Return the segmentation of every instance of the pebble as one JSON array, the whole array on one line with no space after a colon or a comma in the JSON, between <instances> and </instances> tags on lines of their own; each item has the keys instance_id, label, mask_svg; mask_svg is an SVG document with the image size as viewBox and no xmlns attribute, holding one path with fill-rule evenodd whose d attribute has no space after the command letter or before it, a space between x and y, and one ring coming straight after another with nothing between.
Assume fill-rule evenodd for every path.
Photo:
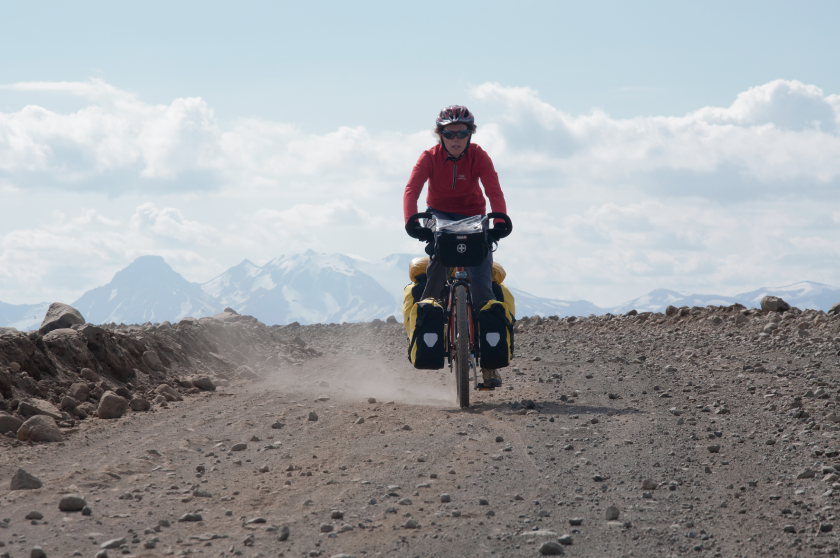
<instances>
[{"instance_id":1,"label":"pebble","mask_svg":"<svg viewBox=\"0 0 840 558\"><path fill-rule=\"evenodd\" d=\"M570 517L569 522L571 526L578 526L582 525L583 521L583 518L571 518Z\"/></svg>"},{"instance_id":2,"label":"pebble","mask_svg":"<svg viewBox=\"0 0 840 558\"><path fill-rule=\"evenodd\" d=\"M126 538L120 538L118 539L112 539L105 542L100 545L100 548L105 549L112 549L119 548L123 545L127 544Z\"/></svg>"},{"instance_id":3,"label":"pebble","mask_svg":"<svg viewBox=\"0 0 840 558\"><path fill-rule=\"evenodd\" d=\"M59 511L69 512L73 512L80 511L87 505L84 499L78 496L65 496L60 499L59 506Z\"/></svg>"},{"instance_id":4,"label":"pebble","mask_svg":"<svg viewBox=\"0 0 840 558\"><path fill-rule=\"evenodd\" d=\"M47 558L47 555L43 548L39 546L36 546L31 549L30 558Z\"/></svg>"},{"instance_id":5,"label":"pebble","mask_svg":"<svg viewBox=\"0 0 840 558\"><path fill-rule=\"evenodd\" d=\"M290 530L288 526L283 526L282 528L281 526L278 536L278 541L285 541L289 538L290 532Z\"/></svg>"},{"instance_id":6,"label":"pebble","mask_svg":"<svg viewBox=\"0 0 840 558\"><path fill-rule=\"evenodd\" d=\"M564 534L558 538L558 542L563 545L571 545L573 544L573 540L572 536L568 534Z\"/></svg>"},{"instance_id":7,"label":"pebble","mask_svg":"<svg viewBox=\"0 0 840 558\"><path fill-rule=\"evenodd\" d=\"M325 523L321 523L319 529L321 533L329 533L333 531L333 525L331 524Z\"/></svg>"},{"instance_id":8,"label":"pebble","mask_svg":"<svg viewBox=\"0 0 840 558\"><path fill-rule=\"evenodd\" d=\"M236 443L238 444L234 444L231 448L231 451L235 451L237 452L246 450L248 446L247 445L246 443Z\"/></svg>"},{"instance_id":9,"label":"pebble","mask_svg":"<svg viewBox=\"0 0 840 558\"><path fill-rule=\"evenodd\" d=\"M659 484L651 479L645 479L642 484L642 489L645 490L655 490L657 487L658 485Z\"/></svg>"},{"instance_id":10,"label":"pebble","mask_svg":"<svg viewBox=\"0 0 840 558\"><path fill-rule=\"evenodd\" d=\"M33 520L38 520L43 519L44 515L41 513L37 511L30 511L25 517L26 519Z\"/></svg>"},{"instance_id":11,"label":"pebble","mask_svg":"<svg viewBox=\"0 0 840 558\"><path fill-rule=\"evenodd\" d=\"M706 449L711 453L719 453L720 449L720 445L714 444L716 445L708 445Z\"/></svg>"},{"instance_id":12,"label":"pebble","mask_svg":"<svg viewBox=\"0 0 840 558\"><path fill-rule=\"evenodd\" d=\"M272 429L282 429L285 424L278 421L275 421L271 426Z\"/></svg>"},{"instance_id":13,"label":"pebble","mask_svg":"<svg viewBox=\"0 0 840 558\"><path fill-rule=\"evenodd\" d=\"M331 519L343 519L344 517L344 511L338 510L332 510L331 515Z\"/></svg>"},{"instance_id":14,"label":"pebble","mask_svg":"<svg viewBox=\"0 0 840 558\"><path fill-rule=\"evenodd\" d=\"M367 399L368 403L373 404L377 402L376 399L371 397Z\"/></svg>"},{"instance_id":15,"label":"pebble","mask_svg":"<svg viewBox=\"0 0 840 558\"><path fill-rule=\"evenodd\" d=\"M504 438L501 436L496 436L495 438L495 442L500 443L504 442Z\"/></svg>"},{"instance_id":16,"label":"pebble","mask_svg":"<svg viewBox=\"0 0 840 558\"><path fill-rule=\"evenodd\" d=\"M363 424L365 423L365 419L363 417L359 417L355 422L355 424Z\"/></svg>"},{"instance_id":17,"label":"pebble","mask_svg":"<svg viewBox=\"0 0 840 558\"><path fill-rule=\"evenodd\" d=\"M403 498L398 501L398 504L403 505L412 505L413 503L411 499L407 498Z\"/></svg>"},{"instance_id":18,"label":"pebble","mask_svg":"<svg viewBox=\"0 0 840 558\"><path fill-rule=\"evenodd\" d=\"M609 521L618 520L620 513L618 508L614 506L609 506L606 511L606 519Z\"/></svg>"},{"instance_id":19,"label":"pebble","mask_svg":"<svg viewBox=\"0 0 840 558\"><path fill-rule=\"evenodd\" d=\"M564 551L562 547L559 543L552 541L546 541L539 547L539 551L541 555L563 555Z\"/></svg>"},{"instance_id":20,"label":"pebble","mask_svg":"<svg viewBox=\"0 0 840 558\"><path fill-rule=\"evenodd\" d=\"M442 493L441 495L440 493L440 501L443 503L447 503L451 502L451 498L450 494L446 493Z\"/></svg>"},{"instance_id":21,"label":"pebble","mask_svg":"<svg viewBox=\"0 0 840 558\"><path fill-rule=\"evenodd\" d=\"M318 420L319 417L315 411L311 411L308 415L308 420L313 422Z\"/></svg>"},{"instance_id":22,"label":"pebble","mask_svg":"<svg viewBox=\"0 0 840 558\"><path fill-rule=\"evenodd\" d=\"M204 521L201 515L197 513L187 513L178 518L178 522L193 522Z\"/></svg>"},{"instance_id":23,"label":"pebble","mask_svg":"<svg viewBox=\"0 0 840 558\"><path fill-rule=\"evenodd\" d=\"M409 529L415 529L419 527L419 525L417 521L413 519L409 519L404 523L404 528Z\"/></svg>"}]
</instances>

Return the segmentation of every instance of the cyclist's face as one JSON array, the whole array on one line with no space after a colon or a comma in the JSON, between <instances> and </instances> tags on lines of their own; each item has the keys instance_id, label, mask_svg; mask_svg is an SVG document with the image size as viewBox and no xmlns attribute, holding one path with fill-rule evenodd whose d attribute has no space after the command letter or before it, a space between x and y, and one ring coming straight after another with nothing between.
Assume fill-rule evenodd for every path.
<instances>
[{"instance_id":1,"label":"cyclist's face","mask_svg":"<svg viewBox=\"0 0 840 558\"><path fill-rule=\"evenodd\" d=\"M468 144L469 137L460 140L457 136L452 139L446 139L441 136L444 146L451 156L456 157L460 156ZM456 132L468 129L465 124L449 124L444 127L444 130Z\"/></svg>"}]
</instances>

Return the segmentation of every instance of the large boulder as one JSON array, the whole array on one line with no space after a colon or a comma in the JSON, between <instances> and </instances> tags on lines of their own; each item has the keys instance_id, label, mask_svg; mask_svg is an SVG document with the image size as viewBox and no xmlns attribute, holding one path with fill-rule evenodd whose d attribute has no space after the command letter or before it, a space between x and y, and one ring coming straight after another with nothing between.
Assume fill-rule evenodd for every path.
<instances>
[{"instance_id":1,"label":"large boulder","mask_svg":"<svg viewBox=\"0 0 840 558\"><path fill-rule=\"evenodd\" d=\"M104 393L101 398L97 410L97 416L102 419L114 419L122 417L128 408L129 406L129 402L115 393L109 390Z\"/></svg>"},{"instance_id":2,"label":"large boulder","mask_svg":"<svg viewBox=\"0 0 840 558\"><path fill-rule=\"evenodd\" d=\"M167 401L182 401L184 397L173 388L167 384L161 384L155 389L155 393L162 395Z\"/></svg>"},{"instance_id":3,"label":"large boulder","mask_svg":"<svg viewBox=\"0 0 840 558\"><path fill-rule=\"evenodd\" d=\"M17 434L17 439L21 441L46 442L58 442L63 440L63 435L53 419L45 415L36 415L26 420L19 428Z\"/></svg>"},{"instance_id":4,"label":"large boulder","mask_svg":"<svg viewBox=\"0 0 840 558\"><path fill-rule=\"evenodd\" d=\"M60 303L52 303L49 308L39 330L42 335L54 330L64 328L70 328L74 325L84 325L85 321L80 312L74 308L66 304Z\"/></svg>"},{"instance_id":5,"label":"large boulder","mask_svg":"<svg viewBox=\"0 0 840 558\"><path fill-rule=\"evenodd\" d=\"M835 304L834 304L826 314L831 315L840 314L840 302L839 302Z\"/></svg>"},{"instance_id":6,"label":"large boulder","mask_svg":"<svg viewBox=\"0 0 840 558\"><path fill-rule=\"evenodd\" d=\"M216 387L213 381L209 377L205 376L198 376L194 378L193 377L192 382L194 386L202 390L209 391L215 391Z\"/></svg>"},{"instance_id":7,"label":"large boulder","mask_svg":"<svg viewBox=\"0 0 840 558\"><path fill-rule=\"evenodd\" d=\"M89 392L88 384L83 382L74 382L70 387L67 392L68 396L80 402L83 402L87 400Z\"/></svg>"},{"instance_id":8,"label":"large boulder","mask_svg":"<svg viewBox=\"0 0 840 558\"><path fill-rule=\"evenodd\" d=\"M135 396L129 403L132 410L137 412L148 411L151 407L151 403L146 399L141 397Z\"/></svg>"},{"instance_id":9,"label":"large boulder","mask_svg":"<svg viewBox=\"0 0 840 558\"><path fill-rule=\"evenodd\" d=\"M784 312L791 309L789 304L785 302L782 298L774 296L766 296L761 299L761 308L763 311L780 312Z\"/></svg>"},{"instance_id":10,"label":"large boulder","mask_svg":"<svg viewBox=\"0 0 840 558\"><path fill-rule=\"evenodd\" d=\"M43 400L33 398L20 403L18 411L22 416L26 418L37 415L44 415L52 418L56 420L62 420L62 413L51 403Z\"/></svg>"}]
</instances>

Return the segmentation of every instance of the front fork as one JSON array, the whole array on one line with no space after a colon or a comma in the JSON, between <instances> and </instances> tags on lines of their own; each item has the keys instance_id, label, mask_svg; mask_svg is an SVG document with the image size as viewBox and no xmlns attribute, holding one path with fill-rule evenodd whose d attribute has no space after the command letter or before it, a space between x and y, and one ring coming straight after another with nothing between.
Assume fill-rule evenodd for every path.
<instances>
[{"instance_id":1,"label":"front fork","mask_svg":"<svg viewBox=\"0 0 840 558\"><path fill-rule=\"evenodd\" d=\"M453 310L454 306L454 298L456 287L460 284L467 285L465 280L467 275L464 269L459 267L455 272L455 281L452 285L449 292L449 297L447 306L448 310L448 319L445 324L449 331L445 331L445 335L449 343L448 359L449 358L450 371L453 371L453 359L455 348L455 338L456 334L455 327L456 316ZM473 379L474 389L478 388L478 371L475 353L475 335L472 311L472 305L469 292L469 286L466 291L468 297L466 302L469 339L469 364Z\"/></svg>"}]
</instances>

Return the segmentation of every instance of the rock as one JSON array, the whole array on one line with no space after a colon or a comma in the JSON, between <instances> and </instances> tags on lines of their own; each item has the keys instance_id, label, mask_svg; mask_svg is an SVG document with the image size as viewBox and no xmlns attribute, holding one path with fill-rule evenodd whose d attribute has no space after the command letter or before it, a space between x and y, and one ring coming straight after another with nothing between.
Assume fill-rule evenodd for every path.
<instances>
[{"instance_id":1,"label":"rock","mask_svg":"<svg viewBox=\"0 0 840 558\"><path fill-rule=\"evenodd\" d=\"M321 533L329 533L333 531L333 525L331 524L325 523L321 523L319 529Z\"/></svg>"},{"instance_id":2,"label":"rock","mask_svg":"<svg viewBox=\"0 0 840 558\"><path fill-rule=\"evenodd\" d=\"M30 511L25 517L26 519L33 520L38 520L43 519L44 515L40 512L36 511Z\"/></svg>"},{"instance_id":3,"label":"rock","mask_svg":"<svg viewBox=\"0 0 840 558\"><path fill-rule=\"evenodd\" d=\"M33 547L30 553L30 558L47 558L47 555L43 549L43 548L39 546L34 546L36 547Z\"/></svg>"},{"instance_id":4,"label":"rock","mask_svg":"<svg viewBox=\"0 0 840 558\"><path fill-rule=\"evenodd\" d=\"M100 549L114 549L119 548L127 543L126 538L120 538L118 539L112 539L105 542L100 545Z\"/></svg>"},{"instance_id":5,"label":"rock","mask_svg":"<svg viewBox=\"0 0 840 558\"><path fill-rule=\"evenodd\" d=\"M650 479L645 479L642 484L642 489L645 490L654 490L658 487L658 483Z\"/></svg>"},{"instance_id":6,"label":"rock","mask_svg":"<svg viewBox=\"0 0 840 558\"><path fill-rule=\"evenodd\" d=\"M806 468L796 476L797 479L806 479L815 478L817 472L809 468Z\"/></svg>"},{"instance_id":7,"label":"rock","mask_svg":"<svg viewBox=\"0 0 840 558\"><path fill-rule=\"evenodd\" d=\"M546 541L539 547L539 551L541 555L563 555L564 551L562 547L559 543L552 541Z\"/></svg>"},{"instance_id":8,"label":"rock","mask_svg":"<svg viewBox=\"0 0 840 558\"><path fill-rule=\"evenodd\" d=\"M368 403L372 404L376 403L376 399L371 397L372 398L368 398Z\"/></svg>"},{"instance_id":9,"label":"rock","mask_svg":"<svg viewBox=\"0 0 840 558\"><path fill-rule=\"evenodd\" d=\"M216 391L216 386L210 378L206 376L198 376L192 380L194 385L198 388L205 391Z\"/></svg>"},{"instance_id":10,"label":"rock","mask_svg":"<svg viewBox=\"0 0 840 558\"><path fill-rule=\"evenodd\" d=\"M275 421L271 426L272 429L282 429L285 425L285 424L278 421Z\"/></svg>"},{"instance_id":11,"label":"rock","mask_svg":"<svg viewBox=\"0 0 840 558\"><path fill-rule=\"evenodd\" d=\"M284 541L288 540L290 534L290 530L288 526L284 526L280 528L280 529L278 537L278 541Z\"/></svg>"},{"instance_id":12,"label":"rock","mask_svg":"<svg viewBox=\"0 0 840 558\"><path fill-rule=\"evenodd\" d=\"M84 402L88 399L89 391L88 384L80 382L74 382L70 387L67 392L67 396L72 398L80 402Z\"/></svg>"},{"instance_id":13,"label":"rock","mask_svg":"<svg viewBox=\"0 0 840 558\"><path fill-rule=\"evenodd\" d=\"M238 444L234 444L231 448L231 451L237 452L246 450L247 448L248 447L246 443L236 443Z\"/></svg>"},{"instance_id":14,"label":"rock","mask_svg":"<svg viewBox=\"0 0 840 558\"><path fill-rule=\"evenodd\" d=\"M308 416L308 420L313 422L318 420L319 417L315 411L311 411Z\"/></svg>"},{"instance_id":15,"label":"rock","mask_svg":"<svg viewBox=\"0 0 840 558\"><path fill-rule=\"evenodd\" d=\"M495 438L495 442L500 443L504 442L504 438L501 436L496 436Z\"/></svg>"},{"instance_id":16,"label":"rock","mask_svg":"<svg viewBox=\"0 0 840 558\"><path fill-rule=\"evenodd\" d=\"M68 411L76 408L81 403L73 397L66 395L61 399L61 409Z\"/></svg>"},{"instance_id":17,"label":"rock","mask_svg":"<svg viewBox=\"0 0 840 558\"><path fill-rule=\"evenodd\" d=\"M94 558L109 558L109 556L107 550L101 550L95 554Z\"/></svg>"},{"instance_id":18,"label":"rock","mask_svg":"<svg viewBox=\"0 0 840 558\"><path fill-rule=\"evenodd\" d=\"M391 315L387 317L385 323L388 325L394 325L398 323L394 315Z\"/></svg>"},{"instance_id":19,"label":"rock","mask_svg":"<svg viewBox=\"0 0 840 558\"><path fill-rule=\"evenodd\" d=\"M195 513L187 513L178 518L178 522L196 522L203 521L202 515Z\"/></svg>"},{"instance_id":20,"label":"rock","mask_svg":"<svg viewBox=\"0 0 840 558\"><path fill-rule=\"evenodd\" d=\"M90 368L82 368L79 373L83 378L91 382L98 382L99 378L97 374Z\"/></svg>"},{"instance_id":21,"label":"rock","mask_svg":"<svg viewBox=\"0 0 840 558\"><path fill-rule=\"evenodd\" d=\"M14 476L12 477L10 485L10 490L23 490L38 489L42 487L42 482L41 480L22 469L18 469Z\"/></svg>"},{"instance_id":22,"label":"rock","mask_svg":"<svg viewBox=\"0 0 840 558\"><path fill-rule=\"evenodd\" d=\"M716 445L711 445L707 446L707 450L711 453L719 453L720 449L720 445L714 444Z\"/></svg>"},{"instance_id":23,"label":"rock","mask_svg":"<svg viewBox=\"0 0 840 558\"><path fill-rule=\"evenodd\" d=\"M331 515L331 519L343 519L345 514L345 512L341 510L332 510Z\"/></svg>"},{"instance_id":24,"label":"rock","mask_svg":"<svg viewBox=\"0 0 840 558\"><path fill-rule=\"evenodd\" d=\"M155 390L155 392L165 397L167 401L182 401L183 397L173 388L167 384L164 383L159 385Z\"/></svg>"},{"instance_id":25,"label":"rock","mask_svg":"<svg viewBox=\"0 0 840 558\"><path fill-rule=\"evenodd\" d=\"M0 413L0 434L4 434L8 432L17 433L18 430L23 423L21 420L14 416L3 413Z\"/></svg>"},{"instance_id":26,"label":"rock","mask_svg":"<svg viewBox=\"0 0 840 558\"><path fill-rule=\"evenodd\" d=\"M667 317L671 317L679 313L679 309L671 305L669 305L666 309L665 313Z\"/></svg>"},{"instance_id":27,"label":"rock","mask_svg":"<svg viewBox=\"0 0 840 558\"><path fill-rule=\"evenodd\" d=\"M65 512L74 512L81 511L87 505L84 499L78 496L72 495L61 497L59 504L59 510Z\"/></svg>"},{"instance_id":28,"label":"rock","mask_svg":"<svg viewBox=\"0 0 840 558\"><path fill-rule=\"evenodd\" d=\"M365 419L363 417L359 417L355 422L355 424L363 424L365 423Z\"/></svg>"},{"instance_id":29,"label":"rock","mask_svg":"<svg viewBox=\"0 0 840 558\"><path fill-rule=\"evenodd\" d=\"M151 407L151 402L141 397L136 396L131 399L129 403L130 408L136 412L148 411Z\"/></svg>"},{"instance_id":30,"label":"rock","mask_svg":"<svg viewBox=\"0 0 840 558\"><path fill-rule=\"evenodd\" d=\"M840 314L840 302L839 302L835 304L834 304L827 313L827 315L833 315Z\"/></svg>"},{"instance_id":31,"label":"rock","mask_svg":"<svg viewBox=\"0 0 840 558\"><path fill-rule=\"evenodd\" d=\"M609 506L606 511L606 519L609 521L613 521L618 519L620 514L619 509L614 506Z\"/></svg>"},{"instance_id":32,"label":"rock","mask_svg":"<svg viewBox=\"0 0 840 558\"><path fill-rule=\"evenodd\" d=\"M101 398L97 410L97 416L102 419L116 419L121 417L129 407L129 402L124 398L111 391L106 391Z\"/></svg>"},{"instance_id":33,"label":"rock","mask_svg":"<svg viewBox=\"0 0 840 558\"><path fill-rule=\"evenodd\" d=\"M568 534L564 534L558 538L558 542L563 545L572 545L573 543L573 538Z\"/></svg>"},{"instance_id":34,"label":"rock","mask_svg":"<svg viewBox=\"0 0 840 558\"><path fill-rule=\"evenodd\" d=\"M450 494L446 493L442 493L441 495L440 493L440 500L442 503L446 503L451 502L451 498Z\"/></svg>"},{"instance_id":35,"label":"rock","mask_svg":"<svg viewBox=\"0 0 840 558\"><path fill-rule=\"evenodd\" d=\"M413 519L408 519L403 526L404 528L409 529L415 529L419 527L419 525L417 521Z\"/></svg>"},{"instance_id":36,"label":"rock","mask_svg":"<svg viewBox=\"0 0 840 558\"><path fill-rule=\"evenodd\" d=\"M833 524L831 523L821 523L819 526L819 531L824 533L833 531Z\"/></svg>"},{"instance_id":37,"label":"rock","mask_svg":"<svg viewBox=\"0 0 840 558\"><path fill-rule=\"evenodd\" d=\"M792 525L785 525L783 529L783 532L788 533L795 533L796 531L795 527Z\"/></svg>"},{"instance_id":38,"label":"rock","mask_svg":"<svg viewBox=\"0 0 840 558\"><path fill-rule=\"evenodd\" d=\"M63 435L53 419L44 415L37 415L31 417L22 424L18 430L17 435L17 439L21 441L46 442L59 442L63 440Z\"/></svg>"},{"instance_id":39,"label":"rock","mask_svg":"<svg viewBox=\"0 0 840 558\"><path fill-rule=\"evenodd\" d=\"M161 361L157 352L150 350L144 352L142 356L143 360L148 367L154 371L162 371L164 367Z\"/></svg>"},{"instance_id":40,"label":"rock","mask_svg":"<svg viewBox=\"0 0 840 558\"><path fill-rule=\"evenodd\" d=\"M761 303L760 304L763 311L780 312L784 312L791 309L789 304L779 297L773 296L766 296L761 299Z\"/></svg>"},{"instance_id":41,"label":"rock","mask_svg":"<svg viewBox=\"0 0 840 558\"><path fill-rule=\"evenodd\" d=\"M733 321L737 326L741 326L746 324L750 321L749 320L746 316L742 314L737 314L739 315L736 315Z\"/></svg>"},{"instance_id":42,"label":"rock","mask_svg":"<svg viewBox=\"0 0 840 558\"><path fill-rule=\"evenodd\" d=\"M571 526L580 526L583 522L583 518L571 518L570 517L569 522Z\"/></svg>"},{"instance_id":43,"label":"rock","mask_svg":"<svg viewBox=\"0 0 840 558\"><path fill-rule=\"evenodd\" d=\"M37 415L44 415L52 418L55 420L62 420L62 412L49 402L39 399L29 399L31 400L22 401L19 406L18 411L23 417L28 418Z\"/></svg>"},{"instance_id":44,"label":"rock","mask_svg":"<svg viewBox=\"0 0 840 558\"><path fill-rule=\"evenodd\" d=\"M49 308L38 332L44 335L54 330L64 328L70 328L74 325L81 325L86 323L79 311L69 305L61 303L52 303Z\"/></svg>"},{"instance_id":45,"label":"rock","mask_svg":"<svg viewBox=\"0 0 840 558\"><path fill-rule=\"evenodd\" d=\"M0 396L6 399L13 399L12 383L11 378L8 372L4 368L0 367Z\"/></svg>"}]
</instances>

